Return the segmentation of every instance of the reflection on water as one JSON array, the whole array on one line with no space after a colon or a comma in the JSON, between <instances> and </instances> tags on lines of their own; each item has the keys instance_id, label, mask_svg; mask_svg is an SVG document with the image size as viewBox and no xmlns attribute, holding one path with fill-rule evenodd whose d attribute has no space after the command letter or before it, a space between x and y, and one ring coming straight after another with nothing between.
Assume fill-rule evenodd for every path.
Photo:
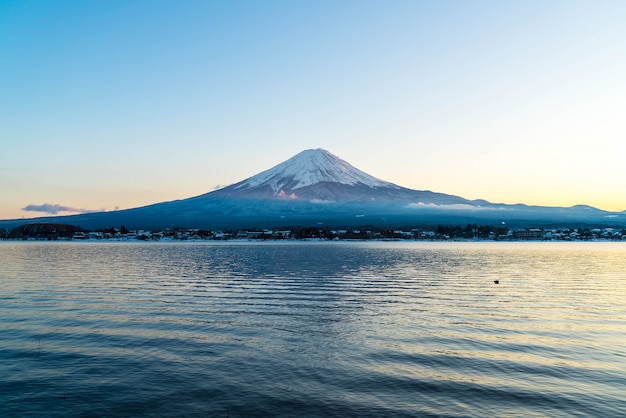
<instances>
[{"instance_id":1,"label":"reflection on water","mask_svg":"<svg viewBox=\"0 0 626 418\"><path fill-rule=\"evenodd\" d=\"M0 242L0 415L5 416L304 416L613 416L626 414L626 246L622 243L183 243L26 243Z\"/></svg>"}]
</instances>

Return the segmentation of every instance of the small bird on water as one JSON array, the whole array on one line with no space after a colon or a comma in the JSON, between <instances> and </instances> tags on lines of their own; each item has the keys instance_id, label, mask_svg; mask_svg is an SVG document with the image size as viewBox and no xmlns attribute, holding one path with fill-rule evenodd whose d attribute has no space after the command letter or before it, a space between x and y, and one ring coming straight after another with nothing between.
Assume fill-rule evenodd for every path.
<instances>
[{"instance_id":1,"label":"small bird on water","mask_svg":"<svg viewBox=\"0 0 626 418\"><path fill-rule=\"evenodd\" d=\"M499 280L494 280L495 285L496 284L499 284Z\"/></svg>"}]
</instances>

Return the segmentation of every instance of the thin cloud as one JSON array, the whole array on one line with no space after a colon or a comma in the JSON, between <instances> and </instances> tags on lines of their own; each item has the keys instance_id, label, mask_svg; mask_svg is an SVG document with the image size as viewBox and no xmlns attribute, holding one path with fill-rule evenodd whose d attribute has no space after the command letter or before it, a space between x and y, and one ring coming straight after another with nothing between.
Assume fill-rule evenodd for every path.
<instances>
[{"instance_id":1,"label":"thin cloud","mask_svg":"<svg viewBox=\"0 0 626 418\"><path fill-rule=\"evenodd\" d=\"M407 205L408 208L421 209L438 209L453 210L472 211L493 210L497 210L497 208L490 208L482 206L478 206L467 204L460 203L456 204L440 204L417 202L419 203L411 203Z\"/></svg>"},{"instance_id":2,"label":"thin cloud","mask_svg":"<svg viewBox=\"0 0 626 418\"><path fill-rule=\"evenodd\" d=\"M61 212L79 213L80 214L88 213L101 212L105 209L93 210L81 208L75 208L58 204L53 204L45 203L40 205L30 204L21 209L24 211L33 212L43 212L49 214L55 215Z\"/></svg>"}]
</instances>

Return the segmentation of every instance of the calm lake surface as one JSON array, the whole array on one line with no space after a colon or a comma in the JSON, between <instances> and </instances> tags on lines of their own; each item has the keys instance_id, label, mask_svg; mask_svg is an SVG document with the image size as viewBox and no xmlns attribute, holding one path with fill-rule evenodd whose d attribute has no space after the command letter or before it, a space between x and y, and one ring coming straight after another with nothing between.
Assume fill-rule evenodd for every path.
<instances>
[{"instance_id":1,"label":"calm lake surface","mask_svg":"<svg viewBox=\"0 0 626 418\"><path fill-rule=\"evenodd\" d=\"M495 416L514 417L626 416L626 243L436 243L396 242L182 243L0 242L0 417L44 416L335 417Z\"/></svg>"}]
</instances>

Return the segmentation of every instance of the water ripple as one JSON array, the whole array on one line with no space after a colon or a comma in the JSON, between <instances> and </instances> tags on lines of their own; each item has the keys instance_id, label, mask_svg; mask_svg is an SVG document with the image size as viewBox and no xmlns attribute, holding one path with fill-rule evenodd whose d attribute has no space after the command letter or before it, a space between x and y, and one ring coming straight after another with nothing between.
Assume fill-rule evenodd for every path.
<instances>
[{"instance_id":1,"label":"water ripple","mask_svg":"<svg viewBox=\"0 0 626 418\"><path fill-rule=\"evenodd\" d=\"M626 416L626 267L626 248L623 244L415 243L277 243L255 244L215 243L0 243L0 416L365 416Z\"/></svg>"}]
</instances>

